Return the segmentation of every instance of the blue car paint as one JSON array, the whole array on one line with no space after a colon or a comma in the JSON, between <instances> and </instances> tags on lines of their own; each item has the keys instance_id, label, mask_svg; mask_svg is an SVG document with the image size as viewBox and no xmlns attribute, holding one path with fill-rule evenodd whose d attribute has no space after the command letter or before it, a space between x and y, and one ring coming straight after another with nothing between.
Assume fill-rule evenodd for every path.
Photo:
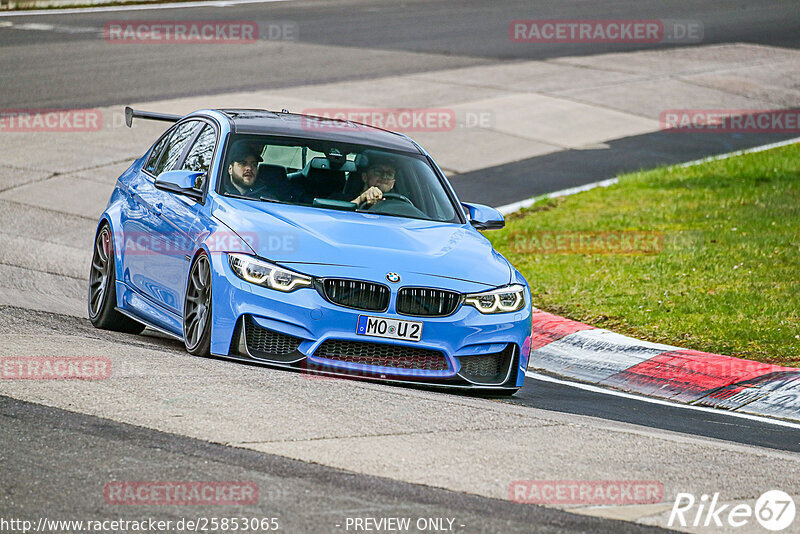
<instances>
[{"instance_id":1,"label":"blue car paint","mask_svg":"<svg viewBox=\"0 0 800 534\"><path fill-rule=\"evenodd\" d=\"M252 201L221 197L213 209L214 216L249 241L258 255L283 265L324 263L345 266L361 266L365 262L385 270L378 280L389 271L423 272L432 275L472 281L482 286L469 291L480 291L508 284L511 278L511 267L494 249L486 238L469 226L372 214Z\"/></svg>"},{"instance_id":2,"label":"blue car paint","mask_svg":"<svg viewBox=\"0 0 800 534\"><path fill-rule=\"evenodd\" d=\"M455 376L460 368L459 357L497 352L509 343L516 344L519 355L515 384L522 386L528 361L531 331L531 299L526 280L482 235L468 224L443 223L372 214L240 200L215 194L216 170L221 168L222 149L231 131L227 117L210 109L189 115L214 120L218 133L218 146L210 167L210 178L204 204L154 188L153 179L141 171L149 151L121 175L100 221L111 225L114 244L118 308L182 339L182 307L191 263L201 252L208 255L212 269L212 310L211 353L228 356L235 328L243 314L250 314L260 326L305 339L298 349L309 361L343 371L363 371L430 382ZM314 357L313 351L328 338L406 345L410 342L371 338L355 334L359 315L415 320L424 322L422 339L413 346L443 351L450 365L447 371L403 370L371 367ZM312 287L285 293L246 282L233 273L228 262L228 252L248 252L310 276L352 278L383 283L391 288L390 306L385 312L367 312L340 307L327 301ZM394 307L397 290L405 285L455 290L462 293L478 292L516 282L525 286L525 307L516 313L484 314L465 304L449 317L410 317L397 314ZM130 236L144 236L151 249L163 245L168 252L137 250ZM390 271L401 274L400 284L386 284L385 275ZM423 149L416 145L440 174L441 170ZM457 198L449 182L443 181L446 188Z\"/></svg>"}]
</instances>

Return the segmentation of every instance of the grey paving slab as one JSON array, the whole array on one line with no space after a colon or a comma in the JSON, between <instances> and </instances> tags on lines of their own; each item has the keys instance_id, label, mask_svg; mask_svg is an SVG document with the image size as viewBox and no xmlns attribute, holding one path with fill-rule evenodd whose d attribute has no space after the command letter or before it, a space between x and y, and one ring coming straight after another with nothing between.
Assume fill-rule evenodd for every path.
<instances>
[{"instance_id":1,"label":"grey paving slab","mask_svg":"<svg viewBox=\"0 0 800 534\"><path fill-rule=\"evenodd\" d=\"M33 170L48 171L52 173L64 173L91 168L134 158L144 152L150 143L141 148L141 152L135 149L136 143L131 140L127 143L114 143L112 130L101 130L96 132L18 132L5 136L3 144L5 149L0 152L0 165Z\"/></svg>"},{"instance_id":2,"label":"grey paving slab","mask_svg":"<svg viewBox=\"0 0 800 534\"><path fill-rule=\"evenodd\" d=\"M503 132L480 128L457 128L446 132L424 132L412 134L415 140L428 150L440 166L447 171L449 175L474 171L484 168L551 153L562 149L562 147Z\"/></svg>"},{"instance_id":3,"label":"grey paving slab","mask_svg":"<svg viewBox=\"0 0 800 534\"><path fill-rule=\"evenodd\" d=\"M0 264L0 304L8 306L16 306L34 310L45 311L79 317L87 317L86 301L88 289L86 281L10 265Z\"/></svg>"},{"instance_id":4,"label":"grey paving slab","mask_svg":"<svg viewBox=\"0 0 800 534\"><path fill-rule=\"evenodd\" d=\"M368 106L392 108L405 107L443 107L488 98L509 92L509 90L501 87L487 87L473 86L463 81L451 78L440 80L438 75L443 71L437 71L432 73L415 76L411 75L387 77L369 80L350 81L318 86L308 86L276 91L276 93L290 94L294 97L338 102L357 108ZM444 73L452 72L447 69Z\"/></svg>"},{"instance_id":5,"label":"grey paving slab","mask_svg":"<svg viewBox=\"0 0 800 534\"><path fill-rule=\"evenodd\" d=\"M34 170L23 168L17 168L3 165L0 169L0 192L8 190L21 185L43 180L51 176L51 172L39 170Z\"/></svg>"},{"instance_id":6,"label":"grey paving slab","mask_svg":"<svg viewBox=\"0 0 800 534\"><path fill-rule=\"evenodd\" d=\"M461 86L469 86L494 89L506 92L531 92L546 93L570 87L577 89L623 84L648 78L650 74L633 74L611 69L596 68L589 65L572 65L549 61L527 61L465 67L412 75L411 79L439 83L448 83Z\"/></svg>"},{"instance_id":7,"label":"grey paving slab","mask_svg":"<svg viewBox=\"0 0 800 534\"><path fill-rule=\"evenodd\" d=\"M68 174L64 177L74 178L97 182L108 185L114 185L121 174L130 167L132 161L127 160L122 162L105 165Z\"/></svg>"},{"instance_id":8,"label":"grey paving slab","mask_svg":"<svg viewBox=\"0 0 800 534\"><path fill-rule=\"evenodd\" d=\"M10 235L0 231L0 264L11 265L30 270L46 272L78 279L88 279L91 256L91 240L82 243L80 247L63 245L47 241L45 236L40 239Z\"/></svg>"},{"instance_id":9,"label":"grey paving slab","mask_svg":"<svg viewBox=\"0 0 800 534\"><path fill-rule=\"evenodd\" d=\"M0 194L0 199L26 204L54 211L96 219L104 209L113 189L113 184L105 184L73 177L57 176L44 181L25 185Z\"/></svg>"},{"instance_id":10,"label":"grey paving slab","mask_svg":"<svg viewBox=\"0 0 800 534\"><path fill-rule=\"evenodd\" d=\"M679 77L680 79L692 84L707 87L759 101L767 101L779 107L796 107L800 105L800 56L791 60L754 66L750 66L718 72L703 73Z\"/></svg>"},{"instance_id":11,"label":"grey paving slab","mask_svg":"<svg viewBox=\"0 0 800 534\"><path fill-rule=\"evenodd\" d=\"M53 164L56 159L47 154L43 154L43 147L49 144L41 142L34 142L35 134L31 132L4 132L2 139L2 151L0 151L0 167L12 169L19 169L41 175L52 175L58 171L59 165ZM48 142L53 143L52 138Z\"/></svg>"},{"instance_id":12,"label":"grey paving slab","mask_svg":"<svg viewBox=\"0 0 800 534\"><path fill-rule=\"evenodd\" d=\"M3 234L75 248L88 250L91 246L96 226L96 221L80 216L57 212L20 203L0 200L0 220L2 224L0 230Z\"/></svg>"},{"instance_id":13,"label":"grey paving slab","mask_svg":"<svg viewBox=\"0 0 800 534\"><path fill-rule=\"evenodd\" d=\"M646 74L662 76L688 75L698 73L742 68L748 66L773 63L782 63L786 61L797 61L800 51L791 49L741 43L640 51L632 54L624 52L590 56L563 58L551 61L561 64L576 65L621 72Z\"/></svg>"},{"instance_id":14,"label":"grey paving slab","mask_svg":"<svg viewBox=\"0 0 800 534\"><path fill-rule=\"evenodd\" d=\"M630 114L559 98L535 94L518 94L470 103L476 108L489 110L494 113L495 131L516 135L540 142L567 148L574 148L630 135L635 135L651 131L659 127L655 121Z\"/></svg>"},{"instance_id":15,"label":"grey paving slab","mask_svg":"<svg viewBox=\"0 0 800 534\"><path fill-rule=\"evenodd\" d=\"M619 87L609 87L575 90L570 89L556 92L559 96L570 98L606 109L613 109L640 116L658 120L662 112L668 110L697 109L774 109L779 106L777 102L745 96L720 89L701 86L674 79L660 79L632 83L622 92Z\"/></svg>"}]
</instances>

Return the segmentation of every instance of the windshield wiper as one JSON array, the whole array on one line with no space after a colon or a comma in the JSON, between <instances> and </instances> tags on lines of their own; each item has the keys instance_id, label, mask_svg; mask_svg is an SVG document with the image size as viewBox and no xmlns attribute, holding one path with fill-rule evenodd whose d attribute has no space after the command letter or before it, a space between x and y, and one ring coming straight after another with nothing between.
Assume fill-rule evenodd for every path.
<instances>
[{"instance_id":1,"label":"windshield wiper","mask_svg":"<svg viewBox=\"0 0 800 534\"><path fill-rule=\"evenodd\" d=\"M255 198L226 192L222 192L221 195L224 196L232 198L242 199L249 200L255 200Z\"/></svg>"},{"instance_id":2,"label":"windshield wiper","mask_svg":"<svg viewBox=\"0 0 800 534\"><path fill-rule=\"evenodd\" d=\"M222 195L227 197L248 200L258 200L266 202L282 203L282 201L268 197L263 196L258 198L249 196L240 195L224 192L223 191Z\"/></svg>"}]
</instances>

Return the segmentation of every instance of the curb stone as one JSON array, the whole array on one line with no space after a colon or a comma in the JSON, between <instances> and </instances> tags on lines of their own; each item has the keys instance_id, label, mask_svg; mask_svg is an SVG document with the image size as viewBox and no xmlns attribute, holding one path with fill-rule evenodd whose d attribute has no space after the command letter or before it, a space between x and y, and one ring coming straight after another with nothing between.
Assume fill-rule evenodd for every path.
<instances>
[{"instance_id":1,"label":"curb stone","mask_svg":"<svg viewBox=\"0 0 800 534\"><path fill-rule=\"evenodd\" d=\"M796 421L800 421L800 369L780 366L643 341L541 311L535 310L533 314L531 348L528 366L570 378L626 391L674 401Z\"/></svg>"}]
</instances>

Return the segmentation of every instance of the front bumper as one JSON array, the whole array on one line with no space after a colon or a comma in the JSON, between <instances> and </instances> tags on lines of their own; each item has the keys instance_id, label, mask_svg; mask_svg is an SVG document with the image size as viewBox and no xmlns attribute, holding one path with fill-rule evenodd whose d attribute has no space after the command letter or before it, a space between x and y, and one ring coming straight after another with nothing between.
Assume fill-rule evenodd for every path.
<instances>
[{"instance_id":1,"label":"front bumper","mask_svg":"<svg viewBox=\"0 0 800 534\"><path fill-rule=\"evenodd\" d=\"M304 370L310 373L354 377L396 382L409 382L444 387L505 389L522 387L527 366L531 323L530 295L526 289L526 306L518 312L489 315L482 314L471 306L462 305L452 315L445 317L413 317L397 314L394 307L398 290L406 284L392 284L389 306L385 312L364 311L343 307L329 302L313 287L285 293L245 282L232 273L225 254L212 254L213 314L211 352L218 355ZM399 341L355 334L359 315L418 321L423 322L422 339L418 342ZM367 347L394 356L412 351L438 354L441 361L434 365L410 366L406 364L373 365L374 359L355 357L331 357L329 347L334 346L361 349L364 343L377 346ZM284 348L267 353L258 350L252 338L249 345L247 334L253 335L254 328L268 336L277 333L267 346ZM491 373L492 357L504 366L501 372ZM364 271L363 280L380 280L380 274ZM410 278L409 285L419 285L418 281Z\"/></svg>"}]
</instances>

